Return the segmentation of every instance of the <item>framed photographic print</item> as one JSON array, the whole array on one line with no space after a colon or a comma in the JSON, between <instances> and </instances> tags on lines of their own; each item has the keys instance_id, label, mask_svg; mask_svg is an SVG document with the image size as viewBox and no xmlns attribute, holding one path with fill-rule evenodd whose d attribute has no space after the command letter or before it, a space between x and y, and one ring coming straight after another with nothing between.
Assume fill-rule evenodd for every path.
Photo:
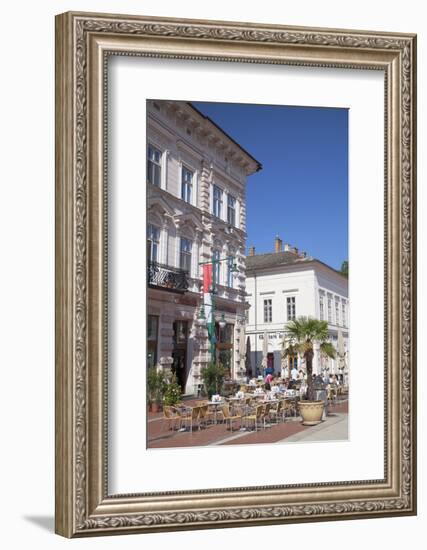
<instances>
[{"instance_id":1,"label":"framed photographic print","mask_svg":"<svg viewBox=\"0 0 427 550\"><path fill-rule=\"evenodd\" d=\"M68 537L406 515L416 514L416 332L415 189L416 39L415 35L69 12L56 19L56 532Z\"/></svg>"}]
</instances>

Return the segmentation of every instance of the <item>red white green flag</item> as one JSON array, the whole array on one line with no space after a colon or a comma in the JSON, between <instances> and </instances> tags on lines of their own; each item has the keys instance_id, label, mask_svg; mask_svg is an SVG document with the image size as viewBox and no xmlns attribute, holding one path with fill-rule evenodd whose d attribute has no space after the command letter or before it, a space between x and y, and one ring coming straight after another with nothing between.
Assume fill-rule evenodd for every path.
<instances>
[{"instance_id":1,"label":"red white green flag","mask_svg":"<svg viewBox=\"0 0 427 550\"><path fill-rule=\"evenodd\" d=\"M213 310L213 304L212 291L211 293L213 282L213 264L203 264L203 297L204 309L207 322L207 327L208 333L211 343L215 329L214 323Z\"/></svg>"}]
</instances>

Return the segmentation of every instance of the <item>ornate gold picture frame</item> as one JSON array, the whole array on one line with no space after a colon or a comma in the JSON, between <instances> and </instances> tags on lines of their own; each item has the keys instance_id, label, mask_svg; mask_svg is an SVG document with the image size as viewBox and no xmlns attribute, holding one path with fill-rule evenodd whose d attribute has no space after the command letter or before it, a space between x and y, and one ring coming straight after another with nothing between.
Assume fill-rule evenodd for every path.
<instances>
[{"instance_id":1,"label":"ornate gold picture frame","mask_svg":"<svg viewBox=\"0 0 427 550\"><path fill-rule=\"evenodd\" d=\"M410 34L305 28L230 22L187 20L69 12L56 17L56 511L56 533L68 537L226 527L407 515L416 514L416 213L416 127L416 37ZM385 287L384 444L384 478L358 481L256 486L118 495L108 492L108 443L106 271L108 262L106 241L107 115L107 61L110 55L243 63L374 70L384 72L385 259L384 274Z\"/></svg>"}]
</instances>

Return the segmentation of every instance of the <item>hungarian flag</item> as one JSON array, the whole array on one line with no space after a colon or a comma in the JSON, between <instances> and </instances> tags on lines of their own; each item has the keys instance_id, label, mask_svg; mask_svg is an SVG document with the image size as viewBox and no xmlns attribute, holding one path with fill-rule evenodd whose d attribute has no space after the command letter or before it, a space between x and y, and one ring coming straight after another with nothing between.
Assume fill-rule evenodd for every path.
<instances>
[{"instance_id":1,"label":"hungarian flag","mask_svg":"<svg viewBox=\"0 0 427 550\"><path fill-rule=\"evenodd\" d=\"M212 295L213 275L213 264L203 264L203 299L205 315L206 315L208 333L211 344L214 342L215 334L215 328L213 310L213 299Z\"/></svg>"}]
</instances>

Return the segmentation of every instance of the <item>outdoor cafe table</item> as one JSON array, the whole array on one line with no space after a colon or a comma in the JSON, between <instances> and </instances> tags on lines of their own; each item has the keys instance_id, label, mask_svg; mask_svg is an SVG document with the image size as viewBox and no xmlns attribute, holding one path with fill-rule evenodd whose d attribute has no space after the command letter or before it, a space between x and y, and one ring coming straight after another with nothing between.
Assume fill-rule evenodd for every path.
<instances>
[{"instance_id":1,"label":"outdoor cafe table","mask_svg":"<svg viewBox=\"0 0 427 550\"><path fill-rule=\"evenodd\" d=\"M238 410L240 405L241 406L244 405L246 397L241 397L231 396L233 397L228 397L227 400L231 405L233 408L233 410L236 406Z\"/></svg>"},{"instance_id":2,"label":"outdoor cafe table","mask_svg":"<svg viewBox=\"0 0 427 550\"><path fill-rule=\"evenodd\" d=\"M234 403L232 404L239 403L240 403L244 401L245 399L245 397L237 397L233 396L235 397L229 397L228 396L227 401Z\"/></svg>"},{"instance_id":3,"label":"outdoor cafe table","mask_svg":"<svg viewBox=\"0 0 427 550\"><path fill-rule=\"evenodd\" d=\"M264 392L260 393L262 392L248 392L248 396L249 395L256 398L263 397L265 397L265 393Z\"/></svg>"},{"instance_id":4,"label":"outdoor cafe table","mask_svg":"<svg viewBox=\"0 0 427 550\"><path fill-rule=\"evenodd\" d=\"M217 424L217 416L218 408L222 406L226 403L224 398L220 400L222 401L211 401L211 400L207 402L208 406L210 406L214 408L214 423Z\"/></svg>"}]
</instances>

